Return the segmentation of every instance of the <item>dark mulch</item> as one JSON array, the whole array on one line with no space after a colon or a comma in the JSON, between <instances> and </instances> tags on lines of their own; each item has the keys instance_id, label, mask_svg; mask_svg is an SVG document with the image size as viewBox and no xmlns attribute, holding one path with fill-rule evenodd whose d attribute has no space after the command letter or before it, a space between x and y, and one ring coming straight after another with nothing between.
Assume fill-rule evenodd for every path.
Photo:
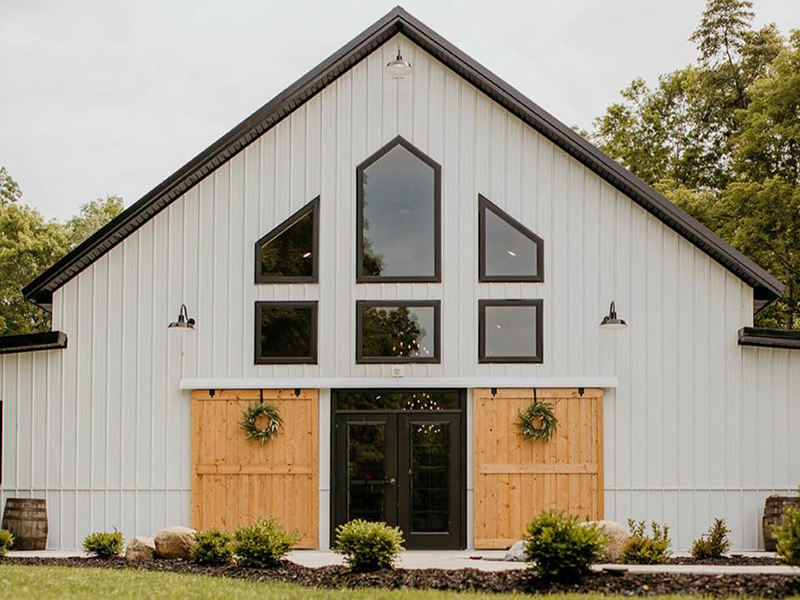
<instances>
[{"instance_id":1,"label":"dark mulch","mask_svg":"<svg viewBox=\"0 0 800 600\"><path fill-rule=\"evenodd\" d=\"M341 566L310 568L285 561L278 567L271 569L249 569L232 565L219 567L201 566L181 560L158 560L140 563L130 563L122 559L104 560L88 558L5 558L2 564L128 569L195 574L242 579L265 582L283 582L325 588L410 588L461 591L551 593L559 592L619 594L629 596L673 595L696 595L720 597L735 596L747 596L771 598L784 598L800 594L800 576L753 574L703 575L668 573L600 573L589 575L582 584L568 586L558 585L544 586L525 570L489 572L472 569L448 570L435 569L413 570L402 569L386 570L370 573L354 573Z\"/></svg>"},{"instance_id":2,"label":"dark mulch","mask_svg":"<svg viewBox=\"0 0 800 600\"><path fill-rule=\"evenodd\" d=\"M717 559L709 559L697 560L691 557L672 557L669 562L670 564L689 565L708 565L731 566L762 566L779 565L781 563L773 557L765 556L746 556L734 554Z\"/></svg>"}]
</instances>

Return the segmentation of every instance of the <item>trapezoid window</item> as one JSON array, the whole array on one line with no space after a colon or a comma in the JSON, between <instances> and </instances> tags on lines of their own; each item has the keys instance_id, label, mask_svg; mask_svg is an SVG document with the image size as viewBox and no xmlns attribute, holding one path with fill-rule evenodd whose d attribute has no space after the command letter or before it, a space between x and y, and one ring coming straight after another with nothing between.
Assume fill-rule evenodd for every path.
<instances>
[{"instance_id":1,"label":"trapezoid window","mask_svg":"<svg viewBox=\"0 0 800 600\"><path fill-rule=\"evenodd\" d=\"M483 282L540 282L544 280L544 244L542 239L483 196L479 194L479 280Z\"/></svg>"},{"instance_id":2,"label":"trapezoid window","mask_svg":"<svg viewBox=\"0 0 800 600\"><path fill-rule=\"evenodd\" d=\"M309 363L316 364L317 360L317 301L284 302L280 301L262 301L255 304L255 363L262 364Z\"/></svg>"},{"instance_id":3,"label":"trapezoid window","mask_svg":"<svg viewBox=\"0 0 800 600\"><path fill-rule=\"evenodd\" d=\"M441 282L440 232L441 226L441 169L439 165L401 137L397 137L357 167L357 282Z\"/></svg>"},{"instance_id":4,"label":"trapezoid window","mask_svg":"<svg viewBox=\"0 0 800 600\"><path fill-rule=\"evenodd\" d=\"M319 197L317 197L257 241L255 248L256 283L318 282L319 215Z\"/></svg>"},{"instance_id":5,"label":"trapezoid window","mask_svg":"<svg viewBox=\"0 0 800 600\"><path fill-rule=\"evenodd\" d=\"M479 362L484 363L498 362L505 363L543 363L543 302L540 298L533 300L479 300Z\"/></svg>"},{"instance_id":6,"label":"trapezoid window","mask_svg":"<svg viewBox=\"0 0 800 600\"><path fill-rule=\"evenodd\" d=\"M357 301L357 354L356 358L358 363L439 362L439 324L440 302L436 301Z\"/></svg>"}]
</instances>

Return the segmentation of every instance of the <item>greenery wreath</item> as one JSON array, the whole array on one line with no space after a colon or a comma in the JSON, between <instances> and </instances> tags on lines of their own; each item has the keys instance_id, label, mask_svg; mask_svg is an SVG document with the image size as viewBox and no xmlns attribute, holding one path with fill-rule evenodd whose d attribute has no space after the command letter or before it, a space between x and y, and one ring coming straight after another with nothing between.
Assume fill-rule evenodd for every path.
<instances>
[{"instance_id":1,"label":"greenery wreath","mask_svg":"<svg viewBox=\"0 0 800 600\"><path fill-rule=\"evenodd\" d=\"M558 421L552 405L546 402L534 402L524 411L518 411L518 416L515 424L518 429L518 434L526 440L531 441L542 439L549 441L557 429ZM540 426L536 425L540 422Z\"/></svg>"},{"instance_id":2,"label":"greenery wreath","mask_svg":"<svg viewBox=\"0 0 800 600\"><path fill-rule=\"evenodd\" d=\"M277 436L279 428L282 427L283 423L276 407L271 404L258 402L248 409L244 411L242 420L240 423L241 429L245 432L248 439L255 439L262 445L266 444L269 440ZM258 419L262 416L268 417L269 421L266 427L260 428L257 423Z\"/></svg>"}]
</instances>

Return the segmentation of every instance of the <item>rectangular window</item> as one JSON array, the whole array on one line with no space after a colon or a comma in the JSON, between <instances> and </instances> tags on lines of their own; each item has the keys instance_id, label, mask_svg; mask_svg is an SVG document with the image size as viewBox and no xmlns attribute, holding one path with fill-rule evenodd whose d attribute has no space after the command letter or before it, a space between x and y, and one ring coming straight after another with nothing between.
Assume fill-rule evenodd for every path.
<instances>
[{"instance_id":1,"label":"rectangular window","mask_svg":"<svg viewBox=\"0 0 800 600\"><path fill-rule=\"evenodd\" d=\"M268 301L255 303L255 360L256 364L317 363L317 301L283 302Z\"/></svg>"},{"instance_id":2,"label":"rectangular window","mask_svg":"<svg viewBox=\"0 0 800 600\"><path fill-rule=\"evenodd\" d=\"M356 358L358 363L439 363L439 327L440 301L357 301L357 354Z\"/></svg>"},{"instance_id":3,"label":"rectangular window","mask_svg":"<svg viewBox=\"0 0 800 600\"><path fill-rule=\"evenodd\" d=\"M543 300L535 300L479 300L479 362L484 363L498 362L503 363L543 363Z\"/></svg>"}]
</instances>

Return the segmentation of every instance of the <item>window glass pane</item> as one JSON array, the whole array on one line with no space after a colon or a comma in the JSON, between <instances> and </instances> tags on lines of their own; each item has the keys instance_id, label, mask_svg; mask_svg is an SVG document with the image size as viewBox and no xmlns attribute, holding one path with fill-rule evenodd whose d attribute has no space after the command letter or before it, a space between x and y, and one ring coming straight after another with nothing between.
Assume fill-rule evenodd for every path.
<instances>
[{"instance_id":1,"label":"window glass pane","mask_svg":"<svg viewBox=\"0 0 800 600\"><path fill-rule=\"evenodd\" d=\"M459 410L459 393L455 391L428 391L406 390L394 392L363 392L355 391L337 392L337 410Z\"/></svg>"},{"instance_id":2,"label":"window glass pane","mask_svg":"<svg viewBox=\"0 0 800 600\"><path fill-rule=\"evenodd\" d=\"M370 521L386 521L385 507L386 465L386 426L382 423L348 423L348 519L364 519Z\"/></svg>"},{"instance_id":3,"label":"window glass pane","mask_svg":"<svg viewBox=\"0 0 800 600\"><path fill-rule=\"evenodd\" d=\"M492 210L485 208L485 263L486 275L493 277L502 276L508 276L517 277L522 276L533 277L537 276L538 250L538 244L499 216Z\"/></svg>"},{"instance_id":4,"label":"window glass pane","mask_svg":"<svg viewBox=\"0 0 800 600\"><path fill-rule=\"evenodd\" d=\"M261 305L259 311L260 357L264 359L275 358L307 358L312 356L313 318L313 306Z\"/></svg>"},{"instance_id":5,"label":"window glass pane","mask_svg":"<svg viewBox=\"0 0 800 600\"><path fill-rule=\"evenodd\" d=\"M375 306L363 305L362 309L362 357L386 357L435 358L435 310L433 306Z\"/></svg>"},{"instance_id":6,"label":"window glass pane","mask_svg":"<svg viewBox=\"0 0 800 600\"><path fill-rule=\"evenodd\" d=\"M485 350L486 358L499 357L537 357L537 306L515 306L485 306Z\"/></svg>"},{"instance_id":7,"label":"window glass pane","mask_svg":"<svg viewBox=\"0 0 800 600\"><path fill-rule=\"evenodd\" d=\"M448 531L450 519L449 508L450 456L450 432L448 423L412 423L409 429L411 457L410 493L411 497L411 531L430 533Z\"/></svg>"},{"instance_id":8,"label":"window glass pane","mask_svg":"<svg viewBox=\"0 0 800 600\"><path fill-rule=\"evenodd\" d=\"M261 242L260 255L261 266L260 275L262 279L282 277L303 277L312 278L314 274L314 221L316 217L316 210L311 210L278 235L267 241Z\"/></svg>"},{"instance_id":9,"label":"window glass pane","mask_svg":"<svg viewBox=\"0 0 800 600\"><path fill-rule=\"evenodd\" d=\"M363 171L363 276L404 277L414 276L425 277L435 277L435 169L401 145L397 145Z\"/></svg>"}]
</instances>

